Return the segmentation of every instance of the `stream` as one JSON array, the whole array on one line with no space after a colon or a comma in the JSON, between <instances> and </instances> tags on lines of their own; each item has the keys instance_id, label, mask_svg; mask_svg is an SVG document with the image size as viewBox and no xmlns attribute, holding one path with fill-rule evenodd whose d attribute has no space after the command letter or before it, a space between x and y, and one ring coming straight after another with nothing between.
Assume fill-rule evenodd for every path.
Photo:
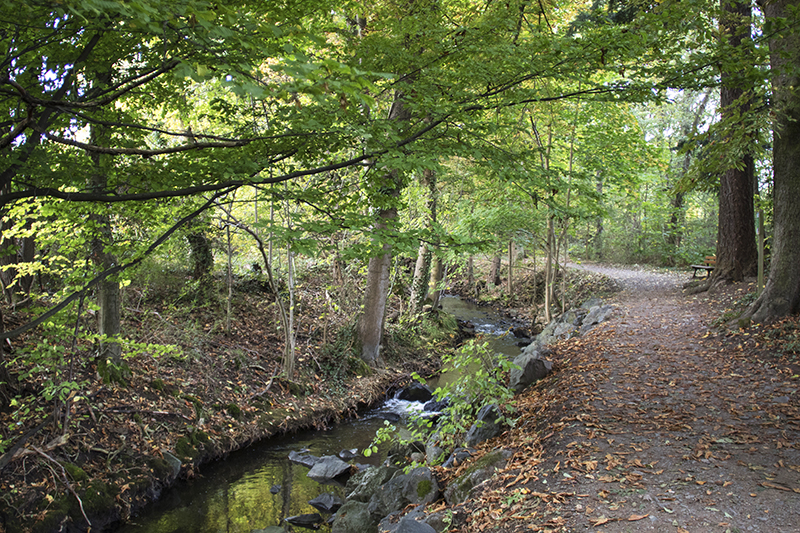
<instances>
[{"instance_id":1,"label":"stream","mask_svg":"<svg viewBox=\"0 0 800 533\"><path fill-rule=\"evenodd\" d=\"M323 485L307 477L308 468L290 462L287 457L291 451L304 452L317 456L338 455L340 451L356 448L360 451L369 445L385 419L402 420L412 411L422 409L422 403L390 399L380 406L364 413L358 418L345 421L328 430L307 431L270 439L234 453L224 460L204 466L199 477L189 482L182 482L165 492L158 501L146 507L140 514L118 529L116 533L249 533L253 530L284 524L284 518L301 514L318 512L307 502L327 491L343 497L343 488L335 485ZM447 296L442 299L442 308L458 319L473 324L476 334L484 336L493 350L514 357L521 352L516 340L507 330L516 325L510 320L501 318L495 313L455 297ZM379 465L386 455L376 454L369 458L359 455L357 463ZM443 374L428 384L433 388L445 383L453 377Z\"/></svg>"}]
</instances>

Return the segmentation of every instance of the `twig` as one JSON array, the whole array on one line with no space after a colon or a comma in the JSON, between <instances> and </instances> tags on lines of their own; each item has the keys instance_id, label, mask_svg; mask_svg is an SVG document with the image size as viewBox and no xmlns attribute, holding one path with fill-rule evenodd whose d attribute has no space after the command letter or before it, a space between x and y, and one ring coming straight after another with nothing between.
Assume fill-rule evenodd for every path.
<instances>
[{"instance_id":1,"label":"twig","mask_svg":"<svg viewBox=\"0 0 800 533\"><path fill-rule=\"evenodd\" d=\"M0 473L11 461L17 452L29 439L40 431L45 427L52 417L52 413L36 427L26 433L0 458Z\"/></svg>"},{"instance_id":2,"label":"twig","mask_svg":"<svg viewBox=\"0 0 800 533\"><path fill-rule=\"evenodd\" d=\"M72 493L78 502L82 515L91 529L91 522L88 518L84 510L83 504L81 499L70 483L67 477L66 472L63 466L39 448L32 446L31 448L36 452L54 464L58 466L61 472L62 481L70 492Z\"/></svg>"},{"instance_id":3,"label":"twig","mask_svg":"<svg viewBox=\"0 0 800 533\"><path fill-rule=\"evenodd\" d=\"M266 386L262 391L253 394L248 398L248 402L252 401L254 398L262 396L268 392L276 376L278 375L280 368L276 368L275 372L274 372Z\"/></svg>"}]
</instances>

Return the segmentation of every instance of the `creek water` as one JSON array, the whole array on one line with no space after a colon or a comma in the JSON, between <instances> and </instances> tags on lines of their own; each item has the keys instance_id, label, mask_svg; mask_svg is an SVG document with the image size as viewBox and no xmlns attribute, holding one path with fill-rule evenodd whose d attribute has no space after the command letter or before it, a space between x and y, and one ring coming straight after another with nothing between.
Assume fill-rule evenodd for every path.
<instances>
[{"instance_id":1,"label":"creek water","mask_svg":"<svg viewBox=\"0 0 800 533\"><path fill-rule=\"evenodd\" d=\"M308 468L290 462L287 457L291 451L306 452L315 456L336 455L341 451L356 448L361 451L371 443L377 429L383 426L385 419L391 419L396 426L402 427L402 421L411 411L421 409L423 404L391 399L374 409L325 431L308 431L270 439L234 453L224 460L204 466L199 477L189 482L183 482L165 492L160 499L126 524L117 529L118 533L245 533L275 525L283 526L285 517L317 512L308 501L328 491L343 497L342 486L324 485L307 478ZM458 319L472 324L477 334L489 342L492 349L513 357L520 353L516 339L507 331L516 324L491 312L455 297L448 296L442 299L442 308ZM355 461L364 464L380 464L385 457L378 454L366 458L362 455ZM454 377L444 374L430 384L435 388Z\"/></svg>"}]
</instances>

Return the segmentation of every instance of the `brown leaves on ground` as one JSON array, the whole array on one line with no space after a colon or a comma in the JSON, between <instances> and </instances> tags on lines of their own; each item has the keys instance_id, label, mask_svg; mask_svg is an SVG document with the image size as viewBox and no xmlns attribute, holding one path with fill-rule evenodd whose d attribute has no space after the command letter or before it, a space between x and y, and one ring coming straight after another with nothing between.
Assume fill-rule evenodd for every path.
<instances>
[{"instance_id":1,"label":"brown leaves on ground","mask_svg":"<svg viewBox=\"0 0 800 533\"><path fill-rule=\"evenodd\" d=\"M518 397L521 416L515 428L490 444L517 450L507 468L493 479L481 494L463 505L467 521L456 529L461 532L486 531L660 531L671 532L744 531L795 532L800 504L800 411L797 395L800 373L796 358L800 326L796 317L767 326L758 325L747 330L716 328L713 322L751 289L747 284L732 285L713 295L685 297L676 278L644 272L618 296L619 316L584 337L559 344L554 350L555 373ZM650 285L646 277L658 277Z\"/></svg>"}]
</instances>

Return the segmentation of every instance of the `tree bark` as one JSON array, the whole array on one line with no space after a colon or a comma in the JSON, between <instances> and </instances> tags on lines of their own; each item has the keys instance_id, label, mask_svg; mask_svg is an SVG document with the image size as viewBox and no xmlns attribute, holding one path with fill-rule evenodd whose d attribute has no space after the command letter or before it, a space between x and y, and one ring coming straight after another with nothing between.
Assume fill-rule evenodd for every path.
<instances>
[{"instance_id":1,"label":"tree bark","mask_svg":"<svg viewBox=\"0 0 800 533\"><path fill-rule=\"evenodd\" d=\"M489 273L487 277L487 284L491 284L495 286L499 286L502 282L500 274L501 266L501 255L495 255L492 260Z\"/></svg>"},{"instance_id":2,"label":"tree bark","mask_svg":"<svg viewBox=\"0 0 800 533\"><path fill-rule=\"evenodd\" d=\"M361 358L369 365L376 366L381 363L380 353L390 278L391 254L392 247L390 243L384 243L382 249L384 253L369 260L363 308L358 324L358 334L361 347ZM402 188L400 172L396 169L391 169L383 177L384 186L383 195L391 199L398 197ZM398 121L408 121L411 117L411 113L404 104L404 92L397 90L389 115L389 120ZM377 234L392 225L397 218L397 207L393 206L379 209L375 230Z\"/></svg>"},{"instance_id":3,"label":"tree bark","mask_svg":"<svg viewBox=\"0 0 800 533\"><path fill-rule=\"evenodd\" d=\"M800 83L797 67L800 62L800 37L792 25L770 39L771 69L775 76L772 81L775 121L773 126L774 218L774 229L770 272L763 292L745 315L757 322L789 314L800 312L800 234L800 204L797 200L797 195L800 190L800 94L796 89ZM764 3L766 17L780 25L780 18L791 16L790 8L796 4L790 0L775 0Z\"/></svg>"},{"instance_id":4,"label":"tree bark","mask_svg":"<svg viewBox=\"0 0 800 533\"><path fill-rule=\"evenodd\" d=\"M411 303L412 309L412 313L416 313L420 312L428 295L428 287L430 279L432 252L428 244L424 242L420 245L412 283ZM427 169L422 172L422 181L428 188L429 193L428 202L428 228L433 229L437 219L437 199L436 176L434 171Z\"/></svg>"},{"instance_id":5,"label":"tree bark","mask_svg":"<svg viewBox=\"0 0 800 533\"><path fill-rule=\"evenodd\" d=\"M438 305L442 292L440 288L444 274L444 270L441 257L437 255L432 260L430 283L430 291L432 304L435 309Z\"/></svg>"},{"instance_id":6,"label":"tree bark","mask_svg":"<svg viewBox=\"0 0 800 533\"><path fill-rule=\"evenodd\" d=\"M413 276L410 299L411 303L411 313L415 314L421 311L428 294L432 254L427 243L422 242L419 248Z\"/></svg>"},{"instance_id":7,"label":"tree bark","mask_svg":"<svg viewBox=\"0 0 800 533\"><path fill-rule=\"evenodd\" d=\"M121 362L121 345L116 339L121 332L120 299L119 282L113 278L106 278L99 284L97 292L97 302L99 306L98 321L99 334L106 337L100 343L99 361L102 375L108 361L118 366ZM116 257L106 249L114 242L110 216L101 212L90 216L96 227L96 233L90 245L92 258L100 271L105 271L118 263ZM105 191L108 186L108 175L105 166L108 156L93 152L89 154L92 161L93 169L90 186L94 191ZM96 124L91 127L90 135L92 144L96 145L105 144L107 135L106 127ZM96 90L108 87L111 81L112 73L110 67L103 72L95 71ZM103 377L115 381L122 378L117 368L107 368L109 375Z\"/></svg>"},{"instance_id":8,"label":"tree bark","mask_svg":"<svg viewBox=\"0 0 800 533\"><path fill-rule=\"evenodd\" d=\"M755 188L753 156L745 153L738 168L729 168L721 178L719 194L719 218L716 266L710 280L711 287L722 282L741 281L746 276L755 275L757 266L757 252L755 234L755 222L753 197ZM750 37L751 4L742 0L720 0L725 14L721 24L727 36L729 45L735 49L744 49ZM752 83L744 81L739 75L723 67L721 74L722 84L720 98L722 116L740 116L749 112L750 104L748 95L752 93Z\"/></svg>"},{"instance_id":9,"label":"tree bark","mask_svg":"<svg viewBox=\"0 0 800 533\"><path fill-rule=\"evenodd\" d=\"M185 235L190 247L190 256L192 264L192 277L198 282L197 293L197 300L202 303L209 301L212 293L212 287L211 271L213 267L214 261L212 248L210 240L199 226L195 226L191 232Z\"/></svg>"}]
</instances>

